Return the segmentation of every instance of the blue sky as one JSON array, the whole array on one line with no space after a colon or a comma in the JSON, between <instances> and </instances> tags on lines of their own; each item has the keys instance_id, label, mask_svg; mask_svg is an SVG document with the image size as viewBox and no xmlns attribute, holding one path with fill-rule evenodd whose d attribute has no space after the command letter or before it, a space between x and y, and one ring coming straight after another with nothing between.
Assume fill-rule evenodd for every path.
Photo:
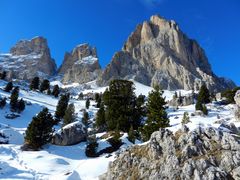
<instances>
[{"instance_id":1,"label":"blue sky","mask_svg":"<svg viewBox=\"0 0 240 180\"><path fill-rule=\"evenodd\" d=\"M100 62L103 68L109 63L114 53L122 48L123 44L129 35L135 28L137 24L149 19L152 14L159 14L168 19L174 19L185 33L191 38L196 39L205 50L214 71L219 76L227 77L232 79L238 84L240 84L240 21L240 0L20 0L0 0L0 52L9 52L10 47L14 45L19 39L30 39L33 37L41 35L48 39L48 43L53 57L59 66L63 59L64 53L71 50L78 44L86 42L97 47Z\"/></svg>"}]
</instances>

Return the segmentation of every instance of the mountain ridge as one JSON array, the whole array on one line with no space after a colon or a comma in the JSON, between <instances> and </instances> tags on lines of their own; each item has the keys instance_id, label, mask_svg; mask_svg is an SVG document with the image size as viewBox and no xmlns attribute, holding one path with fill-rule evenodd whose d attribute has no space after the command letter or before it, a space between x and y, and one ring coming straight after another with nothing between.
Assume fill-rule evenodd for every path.
<instances>
[{"instance_id":1,"label":"mountain ridge","mask_svg":"<svg viewBox=\"0 0 240 180\"><path fill-rule=\"evenodd\" d=\"M160 85L162 89L174 90L179 89L192 90L190 89L198 90L204 82L211 91L220 91L226 89L230 89L236 86L234 82L216 76L213 71L206 55L202 47L198 44L196 40L188 38L181 30L176 22L172 20L167 20L158 15L153 15L149 20L137 25L135 30L129 36L120 51L115 52L111 60L105 69L101 69L97 53L97 49L86 43L78 45L70 52L65 53L61 66L57 69L55 62L51 56L49 47L45 38L41 37L36 37L30 40L20 40L10 51L10 55L0 55L0 70L4 70L5 65L10 66L12 63L20 61L17 65L21 66L21 62L26 62L23 68L18 69L10 68L8 79L16 78L18 79L29 80L35 76L39 76L42 78L49 78L56 75L61 75L63 83L85 83L97 79L98 86L107 86L112 79L132 79L149 86ZM36 62L34 68L32 62ZM31 56L33 54L36 56Z\"/></svg>"}]
</instances>

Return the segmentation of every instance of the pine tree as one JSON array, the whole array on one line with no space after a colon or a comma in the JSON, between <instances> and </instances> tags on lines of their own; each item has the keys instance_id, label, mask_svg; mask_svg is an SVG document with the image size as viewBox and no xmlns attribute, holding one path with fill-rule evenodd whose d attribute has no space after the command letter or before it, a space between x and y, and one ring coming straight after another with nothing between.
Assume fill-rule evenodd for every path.
<instances>
[{"instance_id":1,"label":"pine tree","mask_svg":"<svg viewBox=\"0 0 240 180\"><path fill-rule=\"evenodd\" d=\"M96 135L95 135L90 138L88 139L90 139L87 146L85 150L85 153L87 157L98 157L97 149L98 145L96 137Z\"/></svg>"},{"instance_id":2,"label":"pine tree","mask_svg":"<svg viewBox=\"0 0 240 180\"><path fill-rule=\"evenodd\" d=\"M69 104L67 109L63 118L64 126L73 122L74 122L75 118L75 108L73 103Z\"/></svg>"},{"instance_id":3,"label":"pine tree","mask_svg":"<svg viewBox=\"0 0 240 180\"><path fill-rule=\"evenodd\" d=\"M102 103L97 113L96 118L96 123L97 127L101 128L102 127L106 126L105 113L104 104Z\"/></svg>"},{"instance_id":4,"label":"pine tree","mask_svg":"<svg viewBox=\"0 0 240 180\"><path fill-rule=\"evenodd\" d=\"M186 124L190 122L190 118L188 112L184 112L183 119L182 120L182 124Z\"/></svg>"},{"instance_id":5,"label":"pine tree","mask_svg":"<svg viewBox=\"0 0 240 180\"><path fill-rule=\"evenodd\" d=\"M17 108L18 112L20 112L24 111L25 107L25 101L23 99L19 99L21 100L18 102Z\"/></svg>"},{"instance_id":6,"label":"pine tree","mask_svg":"<svg viewBox=\"0 0 240 180\"><path fill-rule=\"evenodd\" d=\"M13 83L12 82L8 82L4 89L6 92L10 92L11 91L13 87Z\"/></svg>"},{"instance_id":7,"label":"pine tree","mask_svg":"<svg viewBox=\"0 0 240 180\"><path fill-rule=\"evenodd\" d=\"M204 115L208 115L208 110L205 104L203 106L203 110L202 111Z\"/></svg>"},{"instance_id":8,"label":"pine tree","mask_svg":"<svg viewBox=\"0 0 240 180\"><path fill-rule=\"evenodd\" d=\"M196 110L200 110L201 111L206 115L208 114L207 109L205 105L205 104L210 103L210 94L208 89L205 84L203 84L200 89L200 91L198 95L197 102L195 108Z\"/></svg>"},{"instance_id":9,"label":"pine tree","mask_svg":"<svg viewBox=\"0 0 240 180\"><path fill-rule=\"evenodd\" d=\"M208 89L204 83L201 87L199 92L197 101L202 102L200 103L204 104L210 103L210 93Z\"/></svg>"},{"instance_id":10,"label":"pine tree","mask_svg":"<svg viewBox=\"0 0 240 180\"><path fill-rule=\"evenodd\" d=\"M98 93L95 94L96 107L99 108L100 108L102 100L102 95Z\"/></svg>"},{"instance_id":11,"label":"pine tree","mask_svg":"<svg viewBox=\"0 0 240 180\"><path fill-rule=\"evenodd\" d=\"M0 102L0 109L3 109L5 107L6 103L6 98L4 98L2 99L1 97Z\"/></svg>"},{"instance_id":12,"label":"pine tree","mask_svg":"<svg viewBox=\"0 0 240 180\"><path fill-rule=\"evenodd\" d=\"M88 112L85 110L84 110L83 114L82 123L87 127L88 126L89 116Z\"/></svg>"},{"instance_id":13,"label":"pine tree","mask_svg":"<svg viewBox=\"0 0 240 180\"><path fill-rule=\"evenodd\" d=\"M130 142L135 143L135 139L136 139L133 127L132 125L128 133L128 139Z\"/></svg>"},{"instance_id":14,"label":"pine tree","mask_svg":"<svg viewBox=\"0 0 240 180\"><path fill-rule=\"evenodd\" d=\"M153 132L158 130L160 128L164 128L169 126L169 120L166 113L164 105L166 104L165 100L162 96L163 93L158 86L149 94L147 105L147 118L146 123L142 129L142 137L144 141L148 140Z\"/></svg>"},{"instance_id":15,"label":"pine tree","mask_svg":"<svg viewBox=\"0 0 240 180\"><path fill-rule=\"evenodd\" d=\"M86 101L85 107L86 105L86 109L89 109L90 104L90 100L88 98Z\"/></svg>"},{"instance_id":16,"label":"pine tree","mask_svg":"<svg viewBox=\"0 0 240 180\"><path fill-rule=\"evenodd\" d=\"M47 108L44 108L37 116L33 117L33 118L26 131L25 142L31 149L37 150L43 146L45 144L49 142L51 138L51 134L53 131L52 126L53 128L53 120L54 122L52 115L49 113Z\"/></svg>"},{"instance_id":17,"label":"pine tree","mask_svg":"<svg viewBox=\"0 0 240 180\"><path fill-rule=\"evenodd\" d=\"M3 73L0 73L0 79L5 80L7 73L6 71L3 71Z\"/></svg>"},{"instance_id":18,"label":"pine tree","mask_svg":"<svg viewBox=\"0 0 240 180\"><path fill-rule=\"evenodd\" d=\"M50 88L50 84L49 80L45 79L44 79L40 86L40 92L42 92L49 89Z\"/></svg>"},{"instance_id":19,"label":"pine tree","mask_svg":"<svg viewBox=\"0 0 240 180\"><path fill-rule=\"evenodd\" d=\"M195 109L201 111L203 111L203 104L199 101L198 100L195 106Z\"/></svg>"},{"instance_id":20,"label":"pine tree","mask_svg":"<svg viewBox=\"0 0 240 180\"><path fill-rule=\"evenodd\" d=\"M78 99L81 100L83 100L84 96L82 92L79 94L79 95Z\"/></svg>"},{"instance_id":21,"label":"pine tree","mask_svg":"<svg viewBox=\"0 0 240 180\"><path fill-rule=\"evenodd\" d=\"M47 90L47 95L51 95L51 91L49 87Z\"/></svg>"},{"instance_id":22,"label":"pine tree","mask_svg":"<svg viewBox=\"0 0 240 180\"><path fill-rule=\"evenodd\" d=\"M11 109L12 111L16 111L18 107L18 103L19 91L19 87L15 87L12 92L10 99L10 103Z\"/></svg>"},{"instance_id":23,"label":"pine tree","mask_svg":"<svg viewBox=\"0 0 240 180\"><path fill-rule=\"evenodd\" d=\"M52 94L54 97L58 97L60 92L59 86L58 85L54 85L52 92Z\"/></svg>"},{"instance_id":24,"label":"pine tree","mask_svg":"<svg viewBox=\"0 0 240 180\"><path fill-rule=\"evenodd\" d=\"M39 77L34 77L32 81L31 80L30 88L31 90L35 90L39 89L40 80Z\"/></svg>"},{"instance_id":25,"label":"pine tree","mask_svg":"<svg viewBox=\"0 0 240 180\"><path fill-rule=\"evenodd\" d=\"M69 94L63 94L62 96L61 94L60 101L59 99L58 104L56 108L55 115L56 118L59 119L63 118L65 114L65 112L68 106L69 98Z\"/></svg>"},{"instance_id":26,"label":"pine tree","mask_svg":"<svg viewBox=\"0 0 240 180\"><path fill-rule=\"evenodd\" d=\"M136 105L137 105L136 98L134 91L135 88L133 82L125 80L114 80L110 82L109 89L106 89L106 90L103 95L103 101L106 108L105 110L107 130L112 131L110 130L115 130L118 124L121 131L128 132L132 124L134 129L137 129L137 127L139 123L140 118Z\"/></svg>"}]
</instances>

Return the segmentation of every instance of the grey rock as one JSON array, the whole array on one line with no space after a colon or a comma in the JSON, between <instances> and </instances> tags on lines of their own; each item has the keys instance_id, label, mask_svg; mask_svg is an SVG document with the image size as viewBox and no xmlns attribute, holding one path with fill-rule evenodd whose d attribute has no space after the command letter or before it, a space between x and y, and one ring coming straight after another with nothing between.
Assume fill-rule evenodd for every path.
<instances>
[{"instance_id":1,"label":"grey rock","mask_svg":"<svg viewBox=\"0 0 240 180\"><path fill-rule=\"evenodd\" d=\"M240 120L240 90L238 90L235 95L234 99L236 103L235 114L235 118L238 120Z\"/></svg>"},{"instance_id":2,"label":"grey rock","mask_svg":"<svg viewBox=\"0 0 240 180\"><path fill-rule=\"evenodd\" d=\"M210 65L204 51L195 40L190 39L180 30L178 25L173 21L169 21L157 15L151 17L150 21L146 21L136 27L135 31L128 38L121 51L115 53L110 63L106 68L98 79L98 84L103 86L108 84L112 79L133 79L147 85L153 86L157 84L162 88L171 90L182 89L190 90L195 88L197 91L204 82L211 90L219 90L227 88L235 87L234 83L223 78L219 78L213 73Z\"/></svg>"},{"instance_id":3,"label":"grey rock","mask_svg":"<svg viewBox=\"0 0 240 180\"><path fill-rule=\"evenodd\" d=\"M238 90L235 95L234 98L234 99L236 103L236 105L240 106L240 90Z\"/></svg>"},{"instance_id":4,"label":"grey rock","mask_svg":"<svg viewBox=\"0 0 240 180\"><path fill-rule=\"evenodd\" d=\"M85 140L86 140L86 130L84 126L79 122L74 122L72 123L67 125L63 127L63 128L53 135L52 139L52 143L56 145L66 146L71 145L73 145L81 142Z\"/></svg>"},{"instance_id":5,"label":"grey rock","mask_svg":"<svg viewBox=\"0 0 240 180\"><path fill-rule=\"evenodd\" d=\"M194 103L196 96L195 94L190 94L185 96L179 97L175 97L171 100L168 102L168 105L175 107L180 106L187 106L193 104L194 104Z\"/></svg>"},{"instance_id":6,"label":"grey rock","mask_svg":"<svg viewBox=\"0 0 240 180\"><path fill-rule=\"evenodd\" d=\"M0 70L4 70L8 72L7 75L7 79L10 80L14 78L22 80L31 80L33 77L38 76L41 78L48 78L56 73L56 66L55 62L51 57L50 51L48 47L47 41L45 38L41 37L36 37L30 40L22 40L18 42L15 46L11 48L10 53L11 54L0 54Z\"/></svg>"},{"instance_id":7,"label":"grey rock","mask_svg":"<svg viewBox=\"0 0 240 180\"><path fill-rule=\"evenodd\" d=\"M164 129L160 129L159 131L153 133L150 140L147 144L139 146L137 145L132 147L128 150L119 155L119 157L109 165L108 171L104 174L100 176L100 179L105 179L109 180L114 179L177 179L181 179L188 180L197 179L201 180L230 179L234 178L239 180L240 150L240 143L239 139L229 133L216 129L212 127L204 128L199 127L199 128L193 131L188 131L186 127L183 127L174 134L168 130Z\"/></svg>"},{"instance_id":8,"label":"grey rock","mask_svg":"<svg viewBox=\"0 0 240 180\"><path fill-rule=\"evenodd\" d=\"M101 72L101 68L99 64L96 48L89 46L89 44L81 44L74 48L71 52L72 53L65 53L64 59L62 64L58 71L58 73L63 75L63 82L66 83L78 82L79 83L85 83L94 80L98 77Z\"/></svg>"}]
</instances>

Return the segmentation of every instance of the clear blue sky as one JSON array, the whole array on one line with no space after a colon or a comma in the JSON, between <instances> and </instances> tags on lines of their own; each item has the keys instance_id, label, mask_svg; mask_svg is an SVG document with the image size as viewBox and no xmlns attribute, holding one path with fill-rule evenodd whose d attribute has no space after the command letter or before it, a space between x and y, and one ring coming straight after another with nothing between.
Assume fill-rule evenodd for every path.
<instances>
[{"instance_id":1,"label":"clear blue sky","mask_svg":"<svg viewBox=\"0 0 240 180\"><path fill-rule=\"evenodd\" d=\"M41 35L48 39L49 46L53 57L59 66L63 59L64 53L70 50L80 43L87 42L97 47L98 53L102 67L109 63L114 53L122 47L124 42L132 31L134 30L137 24L149 19L152 14L158 14L169 19L173 19L179 24L181 28L189 37L197 40L205 50L214 71L219 76L223 76L231 78L238 84L240 83L240 0L0 0L0 52L9 52L10 47L14 45L19 39L31 39L32 37Z\"/></svg>"}]
</instances>

